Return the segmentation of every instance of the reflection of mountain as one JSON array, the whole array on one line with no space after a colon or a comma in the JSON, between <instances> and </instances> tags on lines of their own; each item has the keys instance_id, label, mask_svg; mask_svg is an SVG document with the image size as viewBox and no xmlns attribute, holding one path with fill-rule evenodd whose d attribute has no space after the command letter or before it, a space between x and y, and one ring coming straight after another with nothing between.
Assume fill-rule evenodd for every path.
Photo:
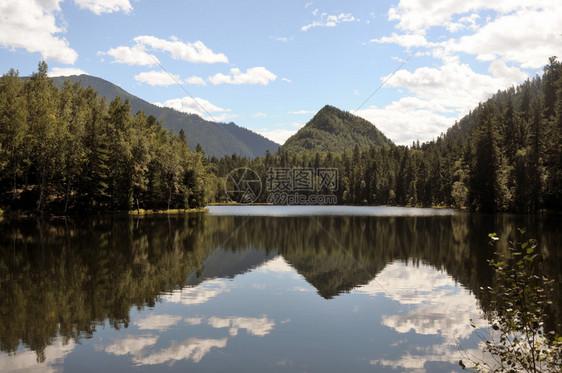
<instances>
[{"instance_id":1,"label":"reflection of mountain","mask_svg":"<svg viewBox=\"0 0 562 373\"><path fill-rule=\"evenodd\" d=\"M444 270L455 280L474 293L484 309L489 309L489 302L479 288L492 282L487 262L492 252L487 243L487 233L495 231L500 235L499 247L505 247L506 241L515 239L516 227L528 226L527 237L536 237L541 244L545 271L562 282L561 238L557 231L561 218L470 215L400 217L366 216L270 217L218 216L197 214L189 216L136 219L116 216L44 221L33 220L5 221L0 224L0 322L0 351L14 352L21 343L37 352L39 361L45 359L46 347L57 341L79 340L94 333L97 326L108 321L115 328L128 327L130 307L152 306L163 297L179 297L178 302L194 304L202 295L193 293L197 287L191 287L179 294L175 290L202 283L207 296L221 293L219 279L201 282L214 277L232 277L245 272L279 254L327 299L369 283L391 263L402 260ZM555 322L561 323L562 312L552 312L551 329ZM562 308L560 292L553 298L555 311Z\"/></svg>"},{"instance_id":2,"label":"reflection of mountain","mask_svg":"<svg viewBox=\"0 0 562 373\"><path fill-rule=\"evenodd\" d=\"M207 279L218 278L232 278L237 275L245 273L258 266L277 255L277 254L257 249L250 248L246 249L238 249L235 251L226 251L218 247L210 253L202 263L199 270L191 272L187 278L185 284L191 286L199 284Z\"/></svg>"},{"instance_id":3,"label":"reflection of mountain","mask_svg":"<svg viewBox=\"0 0 562 373\"><path fill-rule=\"evenodd\" d=\"M492 275L487 262L492 256L493 250L488 243L488 233L497 231L500 236L497 248L508 247L508 241L518 241L517 227L528 227L526 238L536 237L541 244L544 270L560 282L562 281L562 237L556 233L561 218L536 216L532 217L500 215L496 216L458 214L440 216L391 217L375 216L262 217L224 216L209 217L213 226L234 228L244 224L223 246L227 249L234 250L238 247L259 247L277 251L324 297L328 299L371 281L389 263L399 260L409 260L414 263L424 263L438 269L444 269L455 280L475 294L484 310L489 309L489 298L479 289L492 283ZM562 322L562 315L558 312L552 312L551 328ZM555 308L562 309L562 299L560 291L555 296Z\"/></svg>"}]
</instances>

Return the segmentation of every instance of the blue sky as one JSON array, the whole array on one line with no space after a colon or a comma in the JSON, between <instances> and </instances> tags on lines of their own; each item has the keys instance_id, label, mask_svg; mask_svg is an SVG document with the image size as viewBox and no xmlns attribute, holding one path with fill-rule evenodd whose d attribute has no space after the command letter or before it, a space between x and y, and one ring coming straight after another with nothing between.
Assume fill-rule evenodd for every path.
<instances>
[{"instance_id":1,"label":"blue sky","mask_svg":"<svg viewBox=\"0 0 562 373\"><path fill-rule=\"evenodd\" d=\"M551 55L562 55L562 4L556 1L474 0L327 1L279 1L65 0L3 0L0 4L0 74L14 67L23 77L36 70L38 61L46 59L52 76L85 73L103 78L148 101L201 115L207 119L237 123L281 143L306 123L323 105L330 104L368 119L398 144L432 140L491 94L540 73ZM203 111L156 63L161 64L208 112ZM386 80L386 84L362 106L360 105ZM406 60L401 69L390 76Z\"/></svg>"}]
</instances>

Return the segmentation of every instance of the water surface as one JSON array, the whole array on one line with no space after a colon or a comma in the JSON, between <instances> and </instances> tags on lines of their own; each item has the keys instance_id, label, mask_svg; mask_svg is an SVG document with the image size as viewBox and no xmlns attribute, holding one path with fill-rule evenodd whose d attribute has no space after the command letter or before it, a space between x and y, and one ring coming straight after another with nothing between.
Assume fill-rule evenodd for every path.
<instances>
[{"instance_id":1,"label":"water surface","mask_svg":"<svg viewBox=\"0 0 562 373\"><path fill-rule=\"evenodd\" d=\"M527 236L540 240L545 272L561 280L559 217L543 216L475 215L453 210L382 207L343 207L214 206L205 214L157 217L100 216L71 219L0 221L0 296L0 366L3 371L157 371L310 372L371 371L394 372L410 371L443 372L460 371L457 341L466 349L474 349L478 340L468 322L471 318L485 325L482 315L489 310L489 298L479 289L488 285L492 276L486 261L493 256L486 234L497 231L501 246L516 238L516 227L528 226ZM557 292L550 327L560 322L560 296Z\"/></svg>"}]
</instances>

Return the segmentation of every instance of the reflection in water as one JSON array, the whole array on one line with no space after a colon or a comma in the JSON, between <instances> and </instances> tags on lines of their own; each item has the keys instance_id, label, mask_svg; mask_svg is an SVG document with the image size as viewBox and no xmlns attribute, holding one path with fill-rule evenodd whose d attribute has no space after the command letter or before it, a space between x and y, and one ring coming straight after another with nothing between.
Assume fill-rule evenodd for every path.
<instances>
[{"instance_id":1,"label":"reflection in water","mask_svg":"<svg viewBox=\"0 0 562 373\"><path fill-rule=\"evenodd\" d=\"M458 351L457 341L468 340L474 330L466 321L472 319L483 327L487 324L480 317L480 312L476 299L470 295L469 291L456 284L450 276L427 265L423 264L414 266L410 263L396 262L389 265L377 276L376 280L353 291L355 293L361 293L376 296L383 293L382 287L406 308L406 312L382 316L381 324L401 334L414 333L418 335L440 336L441 343L408 350L398 358L393 360L377 359L369 361L372 365L401 368L411 371L425 371L425 367L428 363L449 362Z\"/></svg>"},{"instance_id":2,"label":"reflection in water","mask_svg":"<svg viewBox=\"0 0 562 373\"><path fill-rule=\"evenodd\" d=\"M135 321L134 324L141 330L158 330L163 331L168 329L179 322L182 317L164 314L162 315L151 315L142 319Z\"/></svg>"},{"instance_id":3,"label":"reflection in water","mask_svg":"<svg viewBox=\"0 0 562 373\"><path fill-rule=\"evenodd\" d=\"M227 338L215 339L201 339L191 338L179 343L172 343L170 347L161 350L150 354L146 356L134 356L133 361L138 365L150 365L161 364L181 360L191 360L196 363L198 362L214 348L225 348L227 343Z\"/></svg>"},{"instance_id":4,"label":"reflection in water","mask_svg":"<svg viewBox=\"0 0 562 373\"><path fill-rule=\"evenodd\" d=\"M487 232L498 232L501 246L516 238L516 227L528 226L527 237L536 237L541 244L545 272L562 282L559 219L555 217L490 216L459 213L400 217L395 210L392 214L306 216L301 209L296 215L264 216L222 215L220 210L213 213L174 217L138 218L111 216L74 219L3 221L0 225L0 295L4 301L0 305L0 366L13 370L72 364L78 341L85 350L89 338L97 344L91 355L102 353L127 359L133 365L197 363L200 370L221 370L212 359L205 364L205 357L215 350L230 351L225 356L248 353L238 347L244 345L262 351L264 363L276 360L279 364L263 368L296 370L337 369L336 357L357 370L366 370L364 364L383 368L440 370L439 364L449 364L457 349L453 338L470 340L472 330L466 321L490 310L490 301L480 289L493 281L487 262L493 253L487 243ZM554 329L562 320L560 292L556 294L547 329ZM347 352L337 341L360 338L365 333L363 342ZM365 350L373 340L380 340L375 354ZM406 313L387 296L381 285L406 309ZM376 303L378 313L361 312ZM329 330L340 324L337 339Z\"/></svg>"},{"instance_id":5,"label":"reflection in water","mask_svg":"<svg viewBox=\"0 0 562 373\"><path fill-rule=\"evenodd\" d=\"M265 315L260 318L244 317L229 317L225 318L213 317L209 318L208 324L214 328L229 328L229 332L230 336L237 336L239 329L245 329L247 333L256 336L264 336L270 333L275 325L275 321L268 319Z\"/></svg>"},{"instance_id":6,"label":"reflection in water","mask_svg":"<svg viewBox=\"0 0 562 373\"><path fill-rule=\"evenodd\" d=\"M152 335L144 336L128 335L127 337L112 344L108 345L105 349L106 352L116 355L132 355L136 356L144 349L151 346L155 345L158 339L158 337Z\"/></svg>"}]
</instances>

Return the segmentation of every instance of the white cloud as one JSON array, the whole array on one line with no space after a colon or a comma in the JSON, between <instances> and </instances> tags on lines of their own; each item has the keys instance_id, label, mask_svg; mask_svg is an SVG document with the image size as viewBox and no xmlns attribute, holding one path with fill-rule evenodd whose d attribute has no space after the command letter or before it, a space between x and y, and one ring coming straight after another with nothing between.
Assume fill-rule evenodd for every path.
<instances>
[{"instance_id":1,"label":"white cloud","mask_svg":"<svg viewBox=\"0 0 562 373\"><path fill-rule=\"evenodd\" d=\"M210 352L212 348L224 348L227 344L227 337L220 339L202 339L192 338L179 343L174 343L169 347L145 356L137 356L132 360L138 365L148 365L163 364L167 362L170 362L189 359L196 363L200 361L206 355Z\"/></svg>"},{"instance_id":2,"label":"white cloud","mask_svg":"<svg viewBox=\"0 0 562 373\"><path fill-rule=\"evenodd\" d=\"M500 58L505 61L518 63L524 68L536 68L541 67L547 63L549 57L556 54L556 51L562 50L562 39L559 25L562 24L562 2L554 2L540 9L521 9L514 13L498 16L492 21L481 27L473 34L464 36L457 40L452 40L445 44L447 50L451 52L461 52L476 55L479 60L490 61Z\"/></svg>"},{"instance_id":3,"label":"white cloud","mask_svg":"<svg viewBox=\"0 0 562 373\"><path fill-rule=\"evenodd\" d=\"M315 113L315 111L311 110L300 110L296 111L290 111L289 114L302 115L306 115Z\"/></svg>"},{"instance_id":4,"label":"white cloud","mask_svg":"<svg viewBox=\"0 0 562 373\"><path fill-rule=\"evenodd\" d=\"M266 114L262 112L257 112L259 113L255 113L253 116L253 117L258 118L263 118L267 117L267 114Z\"/></svg>"},{"instance_id":5,"label":"white cloud","mask_svg":"<svg viewBox=\"0 0 562 373\"><path fill-rule=\"evenodd\" d=\"M341 13L337 15L329 15L326 13L321 13L317 20L316 20L311 23L301 27L301 31L306 31L314 27L334 27L343 22L359 22L359 20L355 18L352 14L348 13L347 14ZM314 16L317 16L318 10L316 9L313 13Z\"/></svg>"},{"instance_id":6,"label":"white cloud","mask_svg":"<svg viewBox=\"0 0 562 373\"><path fill-rule=\"evenodd\" d=\"M41 1L37 0L3 0L0 4L0 46L13 50L18 48L22 48L31 53L40 53L42 59L56 61L67 64L74 64L78 56L77 52L69 46L68 42L62 35L67 31L62 27L57 25L56 16L60 9L60 0Z\"/></svg>"},{"instance_id":7,"label":"white cloud","mask_svg":"<svg viewBox=\"0 0 562 373\"><path fill-rule=\"evenodd\" d=\"M466 16L459 19L458 22L451 22L447 23L445 27L446 27L448 31L453 33L466 28L470 29L475 30L479 27L477 21L480 17L478 13L474 13L469 16Z\"/></svg>"},{"instance_id":8,"label":"white cloud","mask_svg":"<svg viewBox=\"0 0 562 373\"><path fill-rule=\"evenodd\" d=\"M163 71L151 71L147 72L142 72L138 74L134 77L136 81L146 83L152 86L167 86L172 85L177 83L180 79L179 75L173 74L171 76L167 73Z\"/></svg>"},{"instance_id":9,"label":"white cloud","mask_svg":"<svg viewBox=\"0 0 562 373\"><path fill-rule=\"evenodd\" d=\"M371 39L371 42L380 43L390 43L397 44L406 48L417 47L429 47L435 44L428 42L424 35L418 34L403 34L399 35L394 33L390 36L384 36L378 39Z\"/></svg>"},{"instance_id":10,"label":"white cloud","mask_svg":"<svg viewBox=\"0 0 562 373\"><path fill-rule=\"evenodd\" d=\"M508 88L507 87L515 82L519 82L523 81L528 78L528 74L515 67L508 67L502 60L498 60L491 63L488 71L497 79L498 79L504 83L504 87Z\"/></svg>"},{"instance_id":11,"label":"white cloud","mask_svg":"<svg viewBox=\"0 0 562 373\"><path fill-rule=\"evenodd\" d=\"M435 112L430 109L432 103L413 97L405 97L386 106L381 108L373 106L357 111L355 114L371 122L388 137L396 143L403 145L410 145L412 141L418 140L423 141L428 141L434 138L444 131L454 123L454 119Z\"/></svg>"},{"instance_id":12,"label":"white cloud","mask_svg":"<svg viewBox=\"0 0 562 373\"><path fill-rule=\"evenodd\" d=\"M271 37L276 40L284 43L288 43L288 42L293 40L293 37Z\"/></svg>"},{"instance_id":13,"label":"white cloud","mask_svg":"<svg viewBox=\"0 0 562 373\"><path fill-rule=\"evenodd\" d=\"M184 61L195 63L228 63L228 58L223 54L214 52L210 49L201 41L197 41L193 43L185 43L172 36L169 40L160 39L154 36L148 36L147 35L134 37L134 41L142 45L153 49L170 53L174 59L180 59Z\"/></svg>"},{"instance_id":14,"label":"white cloud","mask_svg":"<svg viewBox=\"0 0 562 373\"><path fill-rule=\"evenodd\" d=\"M146 336L132 336L130 335L125 338L115 342L115 343L109 345L105 348L105 352L113 354L119 356L130 354L135 355L141 352L144 348L152 346L157 343L158 337L150 335Z\"/></svg>"},{"instance_id":15,"label":"white cloud","mask_svg":"<svg viewBox=\"0 0 562 373\"><path fill-rule=\"evenodd\" d=\"M278 129L274 129L264 128L256 130L256 132L265 137L273 141L278 144L283 144L286 140L297 132L296 130Z\"/></svg>"},{"instance_id":16,"label":"white cloud","mask_svg":"<svg viewBox=\"0 0 562 373\"><path fill-rule=\"evenodd\" d=\"M515 67L507 67L504 62L498 61L490 66L491 76L474 72L469 65L460 63L458 59L449 57L445 59L443 65L437 68L429 67L421 67L412 72L400 70L387 82L386 86L398 88L407 88L414 96L407 96L384 107L371 106L365 109L359 110L356 114L370 121L397 144L411 144L413 140L428 141L434 139L470 110L489 97L499 89L505 89L515 82L524 80L528 75ZM382 77L383 82L389 77Z\"/></svg>"},{"instance_id":17,"label":"white cloud","mask_svg":"<svg viewBox=\"0 0 562 373\"><path fill-rule=\"evenodd\" d=\"M283 77L283 78L280 79L285 82L290 83L293 81L287 78Z\"/></svg>"},{"instance_id":18,"label":"white cloud","mask_svg":"<svg viewBox=\"0 0 562 373\"><path fill-rule=\"evenodd\" d=\"M536 68L545 65L549 57L562 48L562 39L558 30L562 20L562 3L544 0L530 2L522 0L501 0L492 2L485 0L466 1L458 0L437 0L430 3L420 0L402 0L397 6L390 9L388 15L389 20L399 21L396 27L407 33L403 35L394 35L372 40L379 42L392 42L407 47L418 47L441 48L442 50L434 50L434 56L440 57L459 52L475 55L480 61L493 61L499 58L505 61L518 63L524 68ZM457 39L452 38L448 40L433 43L424 41L426 31L433 27L443 26L451 33L466 29L467 34ZM481 21L480 11L491 11L497 13Z\"/></svg>"},{"instance_id":19,"label":"white cloud","mask_svg":"<svg viewBox=\"0 0 562 373\"><path fill-rule=\"evenodd\" d=\"M146 51L145 47L141 45L136 45L132 47L122 46L112 48L106 52L98 52L98 55L104 55L106 54L111 56L116 60L113 62L131 65L147 66L151 66L157 63L158 59L154 55L150 54Z\"/></svg>"},{"instance_id":20,"label":"white cloud","mask_svg":"<svg viewBox=\"0 0 562 373\"><path fill-rule=\"evenodd\" d=\"M498 90L505 88L505 81L501 79L496 79L486 75L474 72L469 65L460 63L458 58L448 58L440 68L424 67L419 68L412 72L400 70L385 84L390 87L404 87L422 99L436 103L442 107L454 108L464 114L473 108L480 102L486 99ZM385 80L389 77L384 77L380 79Z\"/></svg>"},{"instance_id":21,"label":"white cloud","mask_svg":"<svg viewBox=\"0 0 562 373\"><path fill-rule=\"evenodd\" d=\"M246 70L243 74L239 68L232 68L230 71L230 75L226 75L218 72L216 75L209 77L209 81L214 85L223 84L232 84L236 85L243 84L258 84L266 86L272 81L276 80L277 76L263 67L254 67Z\"/></svg>"},{"instance_id":22,"label":"white cloud","mask_svg":"<svg viewBox=\"0 0 562 373\"><path fill-rule=\"evenodd\" d=\"M56 67L51 69L48 73L48 76L53 77L65 76L78 75L87 74L84 70L77 68L66 68Z\"/></svg>"},{"instance_id":23,"label":"white cloud","mask_svg":"<svg viewBox=\"0 0 562 373\"><path fill-rule=\"evenodd\" d=\"M172 108L178 111L192 114L196 114L202 117L202 118L219 122L237 117L237 115L231 113L231 109L225 109L214 104L207 100L197 97L193 98L189 96L185 96L185 97L167 100L163 103L157 102L153 103L158 106Z\"/></svg>"},{"instance_id":24,"label":"white cloud","mask_svg":"<svg viewBox=\"0 0 562 373\"><path fill-rule=\"evenodd\" d=\"M516 68L510 68L500 61L489 67L494 76L474 72L468 64L463 64L455 57L448 57L440 67L421 67L412 72L400 69L387 83L387 87L402 88L407 88L413 96L407 96L384 107L371 106L365 109L359 110L356 114L368 120L374 124L390 138L398 144L411 144L413 140L428 141L434 139L454 123L454 120L460 118L499 89L505 89L514 83L514 79L521 81L525 79L527 75ZM382 82L389 77L381 77Z\"/></svg>"},{"instance_id":25,"label":"white cloud","mask_svg":"<svg viewBox=\"0 0 562 373\"><path fill-rule=\"evenodd\" d=\"M86 9L91 11L97 15L104 13L110 13L117 12L121 11L125 13L129 13L133 9L129 1L130 0L74 0L75 4L76 4L82 9Z\"/></svg>"},{"instance_id":26,"label":"white cloud","mask_svg":"<svg viewBox=\"0 0 562 373\"><path fill-rule=\"evenodd\" d=\"M151 315L142 319L134 321L134 324L141 330L155 330L164 331L177 324L181 320L181 316L175 316L169 315L163 314L165 315Z\"/></svg>"},{"instance_id":27,"label":"white cloud","mask_svg":"<svg viewBox=\"0 0 562 373\"><path fill-rule=\"evenodd\" d=\"M229 328L229 332L230 336L237 336L239 329L245 329L248 334L261 337L269 334L275 325L275 321L263 316L261 318L243 317L228 317L226 318L212 317L208 319L208 324L215 328Z\"/></svg>"},{"instance_id":28,"label":"white cloud","mask_svg":"<svg viewBox=\"0 0 562 373\"><path fill-rule=\"evenodd\" d=\"M551 1L541 0L535 1L531 3L524 0L498 0L494 1L482 0L465 1L463 0L437 0L429 2L422 0L401 0L397 6L389 9L388 16L388 20L396 20L400 22L396 25L400 29L410 31L417 31L433 27L446 25L451 22L454 16L484 10L491 10L502 13L507 13L519 9L534 7L539 9Z\"/></svg>"},{"instance_id":29,"label":"white cloud","mask_svg":"<svg viewBox=\"0 0 562 373\"><path fill-rule=\"evenodd\" d=\"M204 79L200 77L196 76L193 76L186 79L185 82L192 85L206 86L206 83Z\"/></svg>"}]
</instances>

